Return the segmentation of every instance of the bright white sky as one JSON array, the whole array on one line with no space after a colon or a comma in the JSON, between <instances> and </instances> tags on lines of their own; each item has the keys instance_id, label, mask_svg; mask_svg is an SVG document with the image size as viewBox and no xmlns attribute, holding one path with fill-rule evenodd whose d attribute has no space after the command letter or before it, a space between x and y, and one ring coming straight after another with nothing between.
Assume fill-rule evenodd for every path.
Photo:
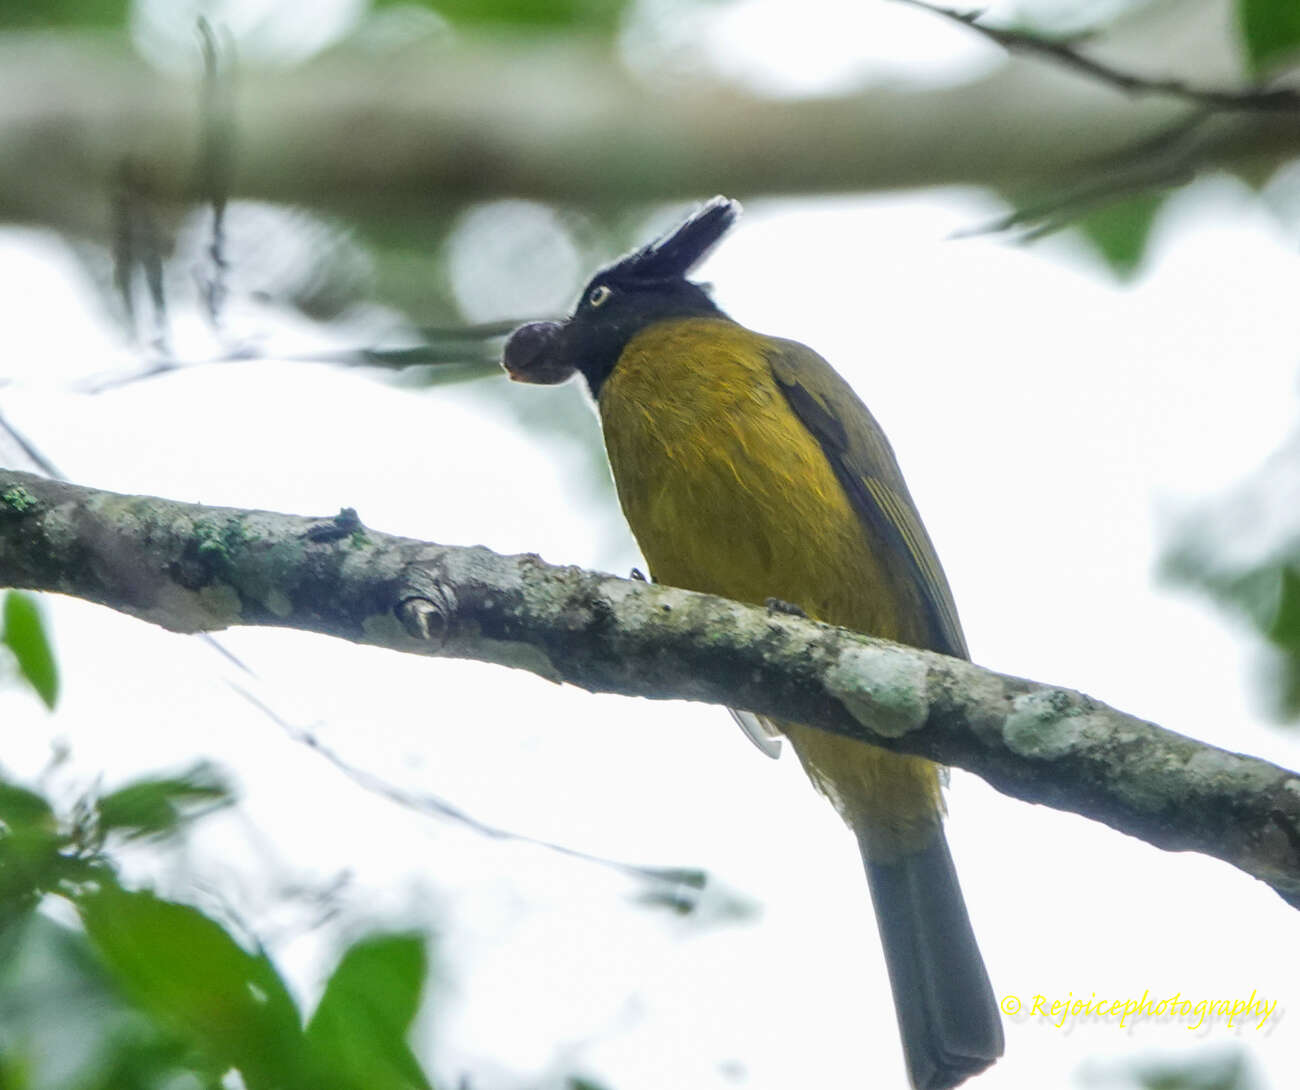
<instances>
[{"instance_id":1,"label":"bright white sky","mask_svg":"<svg viewBox=\"0 0 1300 1090\"><path fill-rule=\"evenodd\" d=\"M293 913L259 914L268 881L324 883L346 869L349 934L371 925L436 927L440 986L430 1002L436 1068L449 1084L464 1070L481 1086L536 1085L576 1069L604 1078L612 1090L905 1086L900 1051L868 897L852 841L791 760L764 761L719 709L592 696L491 667L408 658L295 633L239 630L221 637L266 679L268 697L355 764L412 791L433 791L493 823L620 860L706 867L722 884L695 916L679 918L629 902L637 886L603 869L416 816L360 790L232 693L221 661L200 644L73 601L51 602L67 692L55 717L18 692L0 691L6 769L32 775L57 737L70 741L76 777L107 782L211 756L236 774L245 794L240 816L215 820L199 838L198 867L210 886L260 924L308 1005L315 999L329 930L304 933ZM968 193L755 204L702 272L733 317L757 329L810 343L844 372L886 427L950 576L975 659L993 668L1073 687L1186 734L1297 766L1295 737L1264 723L1250 697L1252 647L1212 608L1152 581L1169 522L1251 474L1296 424L1295 248L1235 185L1211 181L1178 198L1161 221L1148 274L1131 289L1115 286L1070 238L1022 251L988 239L946 240L996 209ZM348 504L374 529L625 572L638 558L615 513L573 493L573 452L553 451L519 428L506 400L567 394L497 385L412 392L359 373L266 361L204 368L94 396L69 392L68 379L114 363L115 343L58 246L28 231L0 233L0 297L26 300L6 316L6 347L17 368L3 410L79 483L212 503L327 515ZM1007 1057L973 1085L985 1090L1126 1085L1116 1067L1132 1056L1246 1046L1268 1086L1289 1086L1300 1059L1295 913L1262 884L1202 856L1167 854L1083 819L1017 803L959 770L952 774L949 837L997 993L1020 996L1246 998L1280 1001L1267 1030L1143 1022L1135 1026L1008 1020ZM748 920L709 910L731 895L755 906Z\"/></svg>"}]
</instances>

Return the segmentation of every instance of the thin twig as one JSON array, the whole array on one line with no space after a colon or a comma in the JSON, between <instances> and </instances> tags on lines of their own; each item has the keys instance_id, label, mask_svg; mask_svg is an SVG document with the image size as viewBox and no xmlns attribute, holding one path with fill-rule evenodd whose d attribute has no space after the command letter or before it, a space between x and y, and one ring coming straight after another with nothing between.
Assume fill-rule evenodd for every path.
<instances>
[{"instance_id":1,"label":"thin twig","mask_svg":"<svg viewBox=\"0 0 1300 1090\"><path fill-rule=\"evenodd\" d=\"M1199 87L1179 79L1143 77L1085 55L1075 48L1082 36L1053 40L1025 31L991 26L980 21L983 11L959 11L932 4L924 0L897 0L966 26L1010 52L1035 56L1048 60L1132 95L1167 95L1200 105L1222 110L1279 112L1300 111L1300 89L1251 87L1239 90Z\"/></svg>"},{"instance_id":2,"label":"thin twig","mask_svg":"<svg viewBox=\"0 0 1300 1090\"><path fill-rule=\"evenodd\" d=\"M1088 214L1127 198L1151 191L1155 187L1149 179L1121 178L1076 190L1058 199L1016 209L986 223L954 231L949 237L955 240L997 234L1014 234L1014 241L1033 242L1069 227ZM1158 186L1175 186L1190 180L1190 176L1172 176L1159 179Z\"/></svg>"},{"instance_id":3,"label":"thin twig","mask_svg":"<svg viewBox=\"0 0 1300 1090\"><path fill-rule=\"evenodd\" d=\"M222 313L228 291L226 280L229 265L225 249L225 213L229 198L233 165L233 108L231 104L231 65L223 62L223 52L228 55L232 47L229 40L219 44L214 27L201 15L197 24L203 63L203 77L201 91L202 141L200 154L199 179L201 190L212 211L211 235L207 251L211 271L198 277L205 314L211 327L219 333Z\"/></svg>"},{"instance_id":4,"label":"thin twig","mask_svg":"<svg viewBox=\"0 0 1300 1090\"><path fill-rule=\"evenodd\" d=\"M157 355L169 354L169 332L165 286L164 231L158 220L155 207L156 198L146 169L129 155L119 163L113 205L113 281L121 300L129 331L137 343L141 338L140 321L135 302L137 273L142 275L151 307L153 329L149 344Z\"/></svg>"},{"instance_id":5,"label":"thin twig","mask_svg":"<svg viewBox=\"0 0 1300 1090\"><path fill-rule=\"evenodd\" d=\"M353 765L322 743L313 729L293 724L277 712L263 699L244 686L230 681L231 687L278 726L293 740L313 750L340 772L364 790L421 815L452 820L487 838L531 845L660 886L670 886L677 894L672 900L677 904L686 899L681 895L689 890L689 899L694 900L709 881L708 872L695 868L646 866L596 855L529 835L508 830L484 822L457 806L429 792L416 793L404 791L381 777Z\"/></svg>"},{"instance_id":6,"label":"thin twig","mask_svg":"<svg viewBox=\"0 0 1300 1090\"><path fill-rule=\"evenodd\" d=\"M204 366L249 362L262 358L294 363L313 363L340 366L400 370L416 366L427 366L445 369L457 382L502 374L498 356L485 354L475 358L460 350L455 352L433 346L418 346L405 349L349 349L298 354L277 353L261 358L251 350L237 350L220 355L191 360L170 358L157 360L138 370L88 379L78 383L75 388L80 393L99 394L165 375Z\"/></svg>"},{"instance_id":7,"label":"thin twig","mask_svg":"<svg viewBox=\"0 0 1300 1090\"><path fill-rule=\"evenodd\" d=\"M277 361L400 370L415 366L442 367L458 381L499 374L499 349L494 345L525 320L511 319L448 327L424 327L419 331L426 342L403 348L360 347L297 353L276 353L265 356ZM97 394L193 367L254 361L259 358L259 351L247 344L213 356L188 360L171 357L156 358L137 370L87 379L77 384L77 392Z\"/></svg>"},{"instance_id":8,"label":"thin twig","mask_svg":"<svg viewBox=\"0 0 1300 1090\"><path fill-rule=\"evenodd\" d=\"M49 459L20 431L0 413L0 430L9 437L21 452L39 471L47 476L57 479L64 479Z\"/></svg>"},{"instance_id":9,"label":"thin twig","mask_svg":"<svg viewBox=\"0 0 1300 1090\"><path fill-rule=\"evenodd\" d=\"M1017 232L1016 241L1031 242L1069 226L1090 212L1128 197L1158 189L1169 189L1193 180L1194 171L1180 159L1180 144L1212 117L1212 111L1201 109L1137 143L1094 161L1083 172L1099 180L1080 185L1055 198L1018 208L987 222L953 232L949 237L959 239Z\"/></svg>"}]
</instances>

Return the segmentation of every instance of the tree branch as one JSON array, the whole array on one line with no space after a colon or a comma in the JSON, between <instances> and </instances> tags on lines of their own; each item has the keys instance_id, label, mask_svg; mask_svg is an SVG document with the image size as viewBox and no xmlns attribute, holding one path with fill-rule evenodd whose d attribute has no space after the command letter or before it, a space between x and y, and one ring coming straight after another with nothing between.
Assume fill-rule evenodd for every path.
<instances>
[{"instance_id":1,"label":"tree branch","mask_svg":"<svg viewBox=\"0 0 1300 1090\"><path fill-rule=\"evenodd\" d=\"M468 201L507 196L592 204L692 197L721 191L740 196L878 190L937 185L979 185L1005 192L1050 191L1085 175L1090 163L1160 133L1187 110L1184 101L1152 97L1137 102L1088 76L1016 60L960 86L927 89L879 87L828 99L777 100L707 76L637 77L607 47L562 40L533 48L461 37L454 48L410 47L376 62L374 55L344 48L298 68L242 72L232 95L238 146L230 195L298 204L359 217L421 215ZM109 238L107 196L123 160L129 159L160 203L194 200L201 195L202 132L197 85L149 69L127 50L89 41L0 41L5 103L0 123L0 218L40 222L98 238ZM1222 114L1183 149L1180 169L1258 168L1287 161L1300 150L1300 127L1285 112Z\"/></svg>"},{"instance_id":2,"label":"tree branch","mask_svg":"<svg viewBox=\"0 0 1300 1090\"><path fill-rule=\"evenodd\" d=\"M926 0L898 0L969 28L1011 53L1020 53L1054 63L1131 95L1163 95L1175 97L1198 106L1230 111L1300 112L1300 91L1293 87L1229 89L1200 87L1179 79L1143 77L1080 52L1076 45L1077 39L1053 40L1022 30L993 26L981 21L982 11L958 11L930 3Z\"/></svg>"},{"instance_id":3,"label":"tree branch","mask_svg":"<svg viewBox=\"0 0 1300 1090\"><path fill-rule=\"evenodd\" d=\"M364 527L350 509L333 518L310 518L114 494L0 469L0 584L70 594L181 632L210 631L236 625L270 625L301 629L415 654L476 659L515 667L592 691L727 704L966 768L1008 795L1090 817L1168 850L1193 850L1219 858L1268 883L1291 904L1300 908L1300 776L1286 769L1194 741L1120 712L1077 692L994 673L969 663L724 599L544 563L534 555L503 557L483 548L455 548L381 534Z\"/></svg>"}]
</instances>

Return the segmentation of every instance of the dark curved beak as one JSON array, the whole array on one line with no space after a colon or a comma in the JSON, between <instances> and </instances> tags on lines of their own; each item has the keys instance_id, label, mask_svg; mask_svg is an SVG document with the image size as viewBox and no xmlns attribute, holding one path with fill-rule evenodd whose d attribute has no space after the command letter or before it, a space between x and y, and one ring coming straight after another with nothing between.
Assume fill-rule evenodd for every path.
<instances>
[{"instance_id":1,"label":"dark curved beak","mask_svg":"<svg viewBox=\"0 0 1300 1090\"><path fill-rule=\"evenodd\" d=\"M563 358L559 343L564 327L563 323L552 321L540 321L526 324L515 330L506 341L503 352L502 365L512 380L535 384L551 385L560 383L572 376L576 368Z\"/></svg>"}]
</instances>

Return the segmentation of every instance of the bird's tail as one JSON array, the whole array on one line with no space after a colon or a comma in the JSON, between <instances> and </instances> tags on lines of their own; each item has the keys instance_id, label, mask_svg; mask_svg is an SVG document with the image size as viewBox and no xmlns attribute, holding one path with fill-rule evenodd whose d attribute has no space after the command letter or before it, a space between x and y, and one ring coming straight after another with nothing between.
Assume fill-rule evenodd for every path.
<instances>
[{"instance_id":1,"label":"bird's tail","mask_svg":"<svg viewBox=\"0 0 1300 1090\"><path fill-rule=\"evenodd\" d=\"M1003 1031L994 995L971 925L941 824L926 848L883 863L868 858L866 829L858 834L882 941L911 1083L918 1090L947 1090L988 1067L1004 1051Z\"/></svg>"}]
</instances>

